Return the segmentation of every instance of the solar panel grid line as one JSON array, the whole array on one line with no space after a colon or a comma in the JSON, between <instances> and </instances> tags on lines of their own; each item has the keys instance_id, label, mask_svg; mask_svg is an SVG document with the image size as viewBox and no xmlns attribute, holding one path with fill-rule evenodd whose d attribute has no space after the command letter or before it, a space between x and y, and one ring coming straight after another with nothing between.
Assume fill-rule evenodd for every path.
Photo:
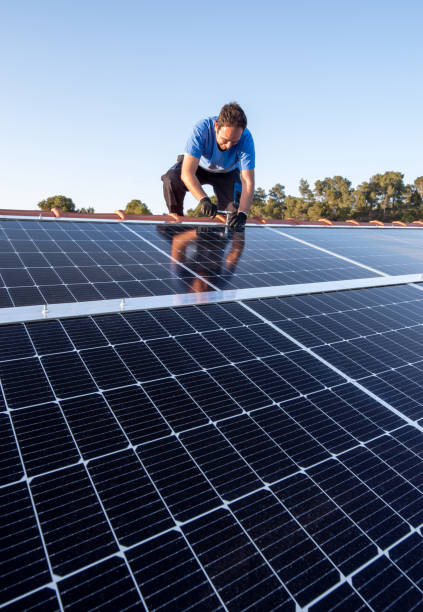
<instances>
[{"instance_id":1,"label":"solar panel grid line","mask_svg":"<svg viewBox=\"0 0 423 612\"><path fill-rule=\"evenodd\" d=\"M232 533L227 542L234 541L234 547L219 557L219 564L217 573L213 573L214 580L219 579L221 585L222 593L227 592L225 604L229 610L236 610L240 604L236 604L235 600L247 595L247 601L243 606L241 603L241 609L247 609L254 604L254 608L262 600L269 595L268 591L264 596L255 597L252 602L248 600L249 592L256 589L259 585L273 579L270 596L275 591L281 593L281 598L287 609L293 611L294 606L288 606L289 602L286 598L286 587L271 567L261 551L233 514L228 507L228 515L223 518L221 509L212 513L216 518L216 522L220 520L224 523L218 531L222 539L225 531L233 531L233 526L236 526L236 533ZM222 541L216 542L206 536L195 541L192 546L194 550L207 539L211 540L209 547L199 553L198 558L207 571L212 571L211 567L216 564L214 549L218 549ZM259 581L245 585L243 589L237 586L231 593L230 587L241 581L245 581L249 573L260 571L262 567L268 568ZM185 534L189 542L191 535L200 529L195 529L196 524L201 523L203 516L186 525ZM244 564L246 568L229 582L225 581L225 575L231 573ZM252 550L246 558L245 554L240 555L238 551L247 548L245 541ZM209 557L209 563L202 561L201 556ZM233 521L233 525L228 524L229 515ZM258 563L253 561L254 558L261 559ZM217 518L218 512L222 518ZM229 562L232 557L234 562ZM250 596L254 598L254 592ZM240 595L236 594L241 591Z\"/></svg>"},{"instance_id":2,"label":"solar panel grid line","mask_svg":"<svg viewBox=\"0 0 423 612\"><path fill-rule=\"evenodd\" d=\"M326 415L342 427L355 438L360 442L366 442L376 438L384 434L385 430L373 423L367 416L362 414L344 399L335 395L335 391L327 389L323 392L307 398L313 405L320 409L322 413ZM346 404L348 407L348 415L343 409ZM396 426L399 428L402 424Z\"/></svg>"},{"instance_id":3,"label":"solar panel grid line","mask_svg":"<svg viewBox=\"0 0 423 612\"><path fill-rule=\"evenodd\" d=\"M120 543L113 526L103 504L103 502L98 492L88 468L88 462L85 462L84 469L85 473L90 481L92 490L96 497L98 503L101 508L109 530L115 541L117 547L122 553L125 549ZM145 604L144 599L125 555L121 555L124 561L128 572L131 577L136 590L141 601ZM69 576L80 573L89 567L97 565L99 562L99 558L90 564L85 565L74 572L65 573ZM109 557L102 557L102 560ZM115 556L115 554L109 556L111 557Z\"/></svg>"},{"instance_id":4,"label":"solar panel grid line","mask_svg":"<svg viewBox=\"0 0 423 612\"><path fill-rule=\"evenodd\" d=\"M232 436L234 446L240 448L239 453L254 470L254 464L259 463L255 470L265 485L278 481L296 471L300 470L300 467L291 459L287 455L278 444L271 439L262 427L247 415L242 419L245 425L245 429L239 428L239 423L242 417L223 419L218 424L219 429L227 439ZM257 458L256 446L259 450L259 454ZM243 433L247 430L247 436ZM269 464L269 457L272 459Z\"/></svg>"},{"instance_id":5,"label":"solar panel grid line","mask_svg":"<svg viewBox=\"0 0 423 612\"><path fill-rule=\"evenodd\" d=\"M227 367L216 368L213 372L213 376L217 377L217 381L222 388L233 397L233 392L229 393L229 385L227 389L223 382L234 384L235 381L238 384L244 385L246 380L253 390L264 398L269 398L266 401L266 406L276 405L276 403L270 396L270 395L260 388L260 386L253 381L249 380L237 366L236 364L231 364ZM229 371L231 371L230 380L228 380ZM239 374L238 379L235 378L235 374ZM238 403L243 407L238 398ZM245 412L250 412L245 408L244 408ZM226 381L223 380L226 374ZM248 401L248 395L245 400ZM243 389L245 393L245 386Z\"/></svg>"},{"instance_id":6,"label":"solar panel grid line","mask_svg":"<svg viewBox=\"0 0 423 612\"><path fill-rule=\"evenodd\" d=\"M76 354L80 356L81 352L83 353L82 349L78 349L62 322L60 320L60 323L63 329L70 341ZM95 386L101 390L87 365L83 359L80 360L84 366L85 370L93 382ZM129 373L132 378L132 375L124 362L120 359L119 355L117 355L124 367ZM109 342L100 329L99 330L102 335L103 335L108 346L112 347ZM78 397L76 396L68 396L71 397ZM120 425L117 420L117 422L120 428ZM50 380L48 376L46 377ZM81 395L86 395L85 393ZM45 373L47 375L46 370Z\"/></svg>"},{"instance_id":7,"label":"solar panel grid line","mask_svg":"<svg viewBox=\"0 0 423 612\"><path fill-rule=\"evenodd\" d=\"M62 611L63 607L61 603L60 596L56 581L56 577L53 571L45 540L44 539L44 534L40 523L30 484L28 487L29 492L33 509L40 532L41 537L51 573L53 578L55 579L55 587ZM97 500L101 508L118 547L122 550L121 546L108 516L106 512L101 499L98 493L88 469L87 468L88 462L85 462L84 469L91 483L92 488L97 498ZM76 448L80 455L81 460L83 460L82 454L80 453L78 444L74 437L72 430L69 425L65 415L62 410L62 415ZM132 578L141 601L144 601L131 569L125 557L124 559L128 570ZM16 434L15 430L13 429L22 464L25 467ZM111 412L123 434L127 437L125 432L109 406ZM130 441L128 438L128 445L132 446ZM60 402L57 402L60 408ZM25 476L27 476L25 470ZM69 338L71 342L73 341Z\"/></svg>"},{"instance_id":8,"label":"solar panel grid line","mask_svg":"<svg viewBox=\"0 0 423 612\"><path fill-rule=\"evenodd\" d=\"M403 571L394 563L384 555L366 565L352 577L352 583L356 590L366 598L367 603L375 610L383 610L387 608L396 609L394 606L407 606L407 610L417 610L421 609L423 598L421 589L411 582ZM365 578L366 573L370 578ZM388 575L384 576L385 570Z\"/></svg>"},{"instance_id":9,"label":"solar panel grid line","mask_svg":"<svg viewBox=\"0 0 423 612\"><path fill-rule=\"evenodd\" d=\"M317 409L320 413L313 409L315 406L304 397L304 401L298 402L295 400L290 400L285 404L281 404L280 408L285 412L305 431L324 447L333 456L350 448L360 445L360 441L354 437L341 425L322 411ZM307 407L315 413L310 416L305 412L310 412ZM292 411L291 406L296 406Z\"/></svg>"},{"instance_id":10,"label":"solar panel grid line","mask_svg":"<svg viewBox=\"0 0 423 612\"><path fill-rule=\"evenodd\" d=\"M334 371L347 381L351 383L381 403L392 411L398 416L405 419L410 424L420 427L417 422L409 418L396 408L368 389L353 378L347 375L341 370L336 367L317 353L301 343L292 336L258 313L256 313L258 317L285 336L299 347L318 359L325 365ZM254 312L245 302L240 302L242 306Z\"/></svg>"},{"instance_id":11,"label":"solar panel grid line","mask_svg":"<svg viewBox=\"0 0 423 612\"><path fill-rule=\"evenodd\" d=\"M387 464L410 482L419 490L423 490L423 472L421 469L423 466L422 460L418 455L391 436L386 435L367 443L368 447L380 458L384 460Z\"/></svg>"},{"instance_id":12,"label":"solar panel grid line","mask_svg":"<svg viewBox=\"0 0 423 612\"><path fill-rule=\"evenodd\" d=\"M418 290L423 291L423 287L420 286L414 283L410 283L410 286Z\"/></svg>"},{"instance_id":13,"label":"solar panel grid line","mask_svg":"<svg viewBox=\"0 0 423 612\"><path fill-rule=\"evenodd\" d=\"M272 486L272 490L281 492L285 488L289 487L295 479L301 481L300 491L295 492L291 498L297 500L290 505L290 496L286 498L281 495L275 494L283 505L290 510L292 514L307 533L314 539L329 529L329 533L325 534L326 539L321 545L328 544L339 535L335 526L337 522L347 522L348 526L345 533L351 533L351 527L355 529L355 534L349 536L347 540L345 538L339 542L338 548L326 553L330 557L332 553L336 557L339 550L349 546L356 540L360 538L365 542L367 549L371 543L373 549L370 554L373 559L380 555L382 551L380 547L370 539L368 535L354 519L346 513L340 505L324 491L320 484L314 481L308 476L309 468L304 472L300 472ZM341 566L350 560L343 555L340 559L333 561L346 578L363 565L366 561L361 559L353 565L347 565L343 571ZM328 517L334 513L339 515L336 520L325 523ZM357 551L352 545L351 554L351 560L356 556ZM307 489L316 489L308 496ZM307 478L308 484L303 481ZM314 527L308 527L315 523ZM322 511L318 508L322 507Z\"/></svg>"},{"instance_id":14,"label":"solar panel grid line","mask_svg":"<svg viewBox=\"0 0 423 612\"><path fill-rule=\"evenodd\" d=\"M348 581L344 581L339 587L330 590L317 599L309 609L310 612L326 612L330 610L334 612L340 612L343 608L357 612L371 611L371 608L367 604L363 597L356 591Z\"/></svg>"},{"instance_id":15,"label":"solar panel grid line","mask_svg":"<svg viewBox=\"0 0 423 612\"><path fill-rule=\"evenodd\" d=\"M421 565L423 557L422 548L423 539L419 534L415 532L401 541L388 552L389 558L414 582L422 589L422 578L423 574Z\"/></svg>"},{"instance_id":16,"label":"solar panel grid line","mask_svg":"<svg viewBox=\"0 0 423 612\"><path fill-rule=\"evenodd\" d=\"M308 246L309 246L333 256L337 257L358 266L369 270L379 275L384 276L388 276L381 271L369 266L367 266L344 256L338 254L333 251L319 247L310 242L301 239L290 235L284 232L269 227L265 229L278 233L288 238L290 238Z\"/></svg>"},{"instance_id":17,"label":"solar panel grid line","mask_svg":"<svg viewBox=\"0 0 423 612\"><path fill-rule=\"evenodd\" d=\"M314 576L314 581L308 580L304 583L303 573L308 573L319 565L326 562L326 568L331 570L336 577L337 570L322 550L308 535L295 518L270 490L255 492L238 502L233 502L229 508L232 515L265 559L272 570L279 578L294 600L300 605L309 604L313 599L312 595L306 593L316 587L316 583L322 580L322 576ZM285 533L282 539L274 540L281 530L281 522L276 525L273 521L265 535L257 534L254 538L254 533L260 530L270 519L262 516L262 521L251 523L255 516L261 516L266 509L264 497L268 495L272 498L268 499L273 509L280 505L279 513L285 513L295 527L296 540L293 540L292 533ZM233 508L237 506L244 511L251 498L262 496L259 509L243 517L241 512ZM315 549L302 550L301 553L294 553L294 549L299 547L302 542L313 542ZM297 556L283 567L279 558L292 552ZM303 571L298 567L300 558L306 565ZM271 538L271 542L265 545L259 541ZM246 519L247 525L243 524L242 518ZM289 569L291 565L295 566L294 570ZM275 548L278 544L278 550L270 550ZM295 590L295 582L299 583ZM321 554L316 558L317 551ZM308 555L311 559L304 560ZM302 589L299 587L303 581ZM287 543L283 543L286 537Z\"/></svg>"},{"instance_id":18,"label":"solar panel grid line","mask_svg":"<svg viewBox=\"0 0 423 612\"><path fill-rule=\"evenodd\" d=\"M302 396L306 397L325 388L324 382L318 380L314 375L308 372L287 355L287 356L276 355L275 359L271 358L266 360L266 365L283 377L283 374L277 371L274 365L273 365L278 357L282 366L281 368L283 373L283 366L285 365L289 367L292 364L291 368L296 376L295 380L291 380L291 376L286 376L287 380L299 391ZM297 379L299 375L300 379Z\"/></svg>"},{"instance_id":19,"label":"solar panel grid line","mask_svg":"<svg viewBox=\"0 0 423 612\"><path fill-rule=\"evenodd\" d=\"M325 485L327 494L360 528L374 543L381 552L388 550L404 537L408 536L414 529L396 510L387 505L380 495L363 482L361 478L342 463L338 459L330 460L307 470L307 474L317 486ZM343 479L340 490L339 479L335 480L337 473ZM344 489L348 481L349 488Z\"/></svg>"},{"instance_id":20,"label":"solar panel grid line","mask_svg":"<svg viewBox=\"0 0 423 612\"><path fill-rule=\"evenodd\" d=\"M107 601L115 610L146 610L138 596L134 583L129 574L126 573L125 562L121 557L115 555L103 559L100 563L86 568L80 572L70 574L58 584L66 610L91 609L100 609Z\"/></svg>"},{"instance_id":21,"label":"solar panel grid line","mask_svg":"<svg viewBox=\"0 0 423 612\"><path fill-rule=\"evenodd\" d=\"M185 432L180 437L180 441L201 471L213 485L220 498L226 504L240 497L253 490L263 487L264 483L256 471L242 456L229 440L215 426L211 425Z\"/></svg>"},{"instance_id":22,"label":"solar panel grid line","mask_svg":"<svg viewBox=\"0 0 423 612\"><path fill-rule=\"evenodd\" d=\"M225 610L227 609L222 598L221 598L220 594L218 590L213 583L208 574L205 570L196 553L191 544L182 530L179 530L183 538L185 543L189 549L194 558L197 562L203 574L210 586L213 592L222 606ZM201 605L201 601L191 604L194 605ZM190 606L185 608L189 611Z\"/></svg>"},{"instance_id":23,"label":"solar panel grid line","mask_svg":"<svg viewBox=\"0 0 423 612\"><path fill-rule=\"evenodd\" d=\"M378 487L380 491L379 495L383 501L393 509L408 523L410 527L417 527L423 525L423 510L417 502L421 497L418 490L411 483L407 483L404 478L364 446L348 451L339 457L342 463L347 467L369 487L373 489L377 492ZM376 465L380 469L384 468L384 473L376 471L379 481L386 474L385 488L389 480L392 481L389 485L389 490L378 485L375 478L368 477L368 484L365 479L369 472L363 470L363 465ZM410 493L412 498L410 504L401 505L408 500L399 501L405 497L410 498ZM409 511L406 509L415 507L415 511ZM405 486L406 491L402 492Z\"/></svg>"},{"instance_id":24,"label":"solar panel grid line","mask_svg":"<svg viewBox=\"0 0 423 612\"><path fill-rule=\"evenodd\" d=\"M11 425L15 438L15 440L19 455L22 467L26 489L35 521L38 533L44 554L44 558L47 565L51 580L50 581L54 589L61 611L65 612L61 601L57 583L57 577L54 572L52 564L49 555L41 524L39 518L32 490L30 484L30 480L27 475L25 466L18 442L17 441L16 434L13 423L11 421Z\"/></svg>"}]
</instances>

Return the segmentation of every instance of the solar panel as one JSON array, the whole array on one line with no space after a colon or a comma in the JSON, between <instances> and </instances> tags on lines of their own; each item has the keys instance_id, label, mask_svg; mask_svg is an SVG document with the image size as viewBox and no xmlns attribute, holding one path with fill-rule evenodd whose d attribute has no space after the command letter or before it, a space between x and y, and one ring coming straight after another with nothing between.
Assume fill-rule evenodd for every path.
<instances>
[{"instance_id":1,"label":"solar panel","mask_svg":"<svg viewBox=\"0 0 423 612\"><path fill-rule=\"evenodd\" d=\"M420 291L403 285L340 292L64 318L0 325L0 423L3 443L0 467L0 496L6 529L2 537L6 551L0 562L5 579L0 602L7 609L174 609L384 610L399 606L406 611L423 608L422 536L423 516L423 441L420 375L423 305ZM274 279L286 261L300 261L298 250L288 254L288 239L275 235L269 242L268 273L254 269L254 249L260 264L266 264L262 237L275 233L262 229L246 230L252 253L244 246L249 266L230 276L208 270L215 286L235 287L237 277L256 284L267 274ZM64 240L95 242L91 228L82 236L79 223L48 225L65 256ZM120 226L119 231L134 235L135 244L153 242L152 251L169 259L169 241L151 225L137 236ZM23 221L4 240L11 242L46 239L40 228ZM108 235L112 253L119 239L101 224L91 224L106 255ZM63 225L69 237L58 236ZM278 243L282 259L275 258ZM98 268L110 265L104 258Z\"/></svg>"},{"instance_id":2,"label":"solar panel","mask_svg":"<svg viewBox=\"0 0 423 612\"><path fill-rule=\"evenodd\" d=\"M388 403L406 417L416 421L422 417L423 395L421 384L421 363L423 359L423 300L413 287L398 286L394 288L384 288L360 290L346 293L347 304L326 314L303 314L309 310L301 308L301 303L307 304L309 295L297 299L297 317L289 319L281 311L280 303L286 301L278 298L251 303L251 307L258 312L264 307L276 311L272 322L291 338L295 339L333 366ZM348 293L352 293L356 307L352 310L348 302ZM342 302L344 294L338 293L337 302ZM372 306L367 303L368 296L374 301ZM365 301L360 301L363 293Z\"/></svg>"},{"instance_id":3,"label":"solar panel","mask_svg":"<svg viewBox=\"0 0 423 612\"><path fill-rule=\"evenodd\" d=\"M419 229L409 229L405 231L385 228L375 230L361 228L347 229L339 228L323 231L313 228L283 228L283 233L300 239L354 260L362 264L376 268L385 273L392 275L398 275L406 273L422 273L423 267L423 257L422 253L423 237Z\"/></svg>"},{"instance_id":4,"label":"solar panel","mask_svg":"<svg viewBox=\"0 0 423 612\"><path fill-rule=\"evenodd\" d=\"M279 234L263 228L247 228L245 234L229 235L225 227L195 227L140 225L130 225L131 230L173 257L179 262L187 266L219 289L234 289L347 279L368 277L369 273L356 265L337 259L330 255L317 251L311 247L294 241Z\"/></svg>"},{"instance_id":5,"label":"solar panel","mask_svg":"<svg viewBox=\"0 0 423 612\"><path fill-rule=\"evenodd\" d=\"M24 220L0 220L0 307L5 307L72 302L181 293L195 290L193 283L195 277L192 272L179 266L168 257L118 223L28 221ZM202 290L209 291L213 290L207 283L203 282Z\"/></svg>"}]
</instances>

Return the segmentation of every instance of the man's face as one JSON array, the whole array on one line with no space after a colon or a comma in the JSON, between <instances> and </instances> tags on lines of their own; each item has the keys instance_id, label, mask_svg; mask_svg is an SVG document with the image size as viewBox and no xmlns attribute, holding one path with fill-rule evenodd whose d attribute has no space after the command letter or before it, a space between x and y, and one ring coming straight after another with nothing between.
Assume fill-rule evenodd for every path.
<instances>
[{"instance_id":1,"label":"man's face","mask_svg":"<svg viewBox=\"0 0 423 612\"><path fill-rule=\"evenodd\" d=\"M219 149L223 151L227 150L238 143L243 133L243 129L239 127L223 126L219 128L216 120L214 124L216 134L216 138L217 144Z\"/></svg>"}]
</instances>

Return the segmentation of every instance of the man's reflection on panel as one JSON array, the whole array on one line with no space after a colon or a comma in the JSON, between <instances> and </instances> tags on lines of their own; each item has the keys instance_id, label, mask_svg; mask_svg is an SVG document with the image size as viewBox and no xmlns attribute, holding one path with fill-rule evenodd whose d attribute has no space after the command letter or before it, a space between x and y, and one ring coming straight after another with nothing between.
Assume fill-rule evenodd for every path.
<instances>
[{"instance_id":1,"label":"man's reflection on panel","mask_svg":"<svg viewBox=\"0 0 423 612\"><path fill-rule=\"evenodd\" d=\"M171 244L170 254L174 261L171 265L178 276L183 278L184 284L188 282L189 286L188 292L205 292L214 290L205 280L209 281L220 289L231 288L230 280L233 275L244 248L245 242L245 233L235 233L228 231L228 227L180 227L161 225L157 227L157 232ZM186 266L198 276L191 276L187 270L178 264ZM187 292L186 286L178 288L180 292Z\"/></svg>"}]
</instances>

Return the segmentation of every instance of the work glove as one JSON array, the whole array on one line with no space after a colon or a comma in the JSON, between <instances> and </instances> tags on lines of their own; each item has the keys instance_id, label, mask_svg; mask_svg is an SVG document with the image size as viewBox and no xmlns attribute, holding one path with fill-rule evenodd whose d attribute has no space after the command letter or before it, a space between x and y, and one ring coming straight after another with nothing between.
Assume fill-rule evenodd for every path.
<instances>
[{"instance_id":1,"label":"work glove","mask_svg":"<svg viewBox=\"0 0 423 612\"><path fill-rule=\"evenodd\" d=\"M247 219L247 214L241 211L240 212L236 212L230 215L228 223L228 227L237 232L243 232L245 228L245 224Z\"/></svg>"},{"instance_id":2,"label":"work glove","mask_svg":"<svg viewBox=\"0 0 423 612\"><path fill-rule=\"evenodd\" d=\"M216 216L217 212L217 205L213 203L212 202L209 197L203 197L199 202L201 205L202 216L207 216L213 218Z\"/></svg>"}]
</instances>

